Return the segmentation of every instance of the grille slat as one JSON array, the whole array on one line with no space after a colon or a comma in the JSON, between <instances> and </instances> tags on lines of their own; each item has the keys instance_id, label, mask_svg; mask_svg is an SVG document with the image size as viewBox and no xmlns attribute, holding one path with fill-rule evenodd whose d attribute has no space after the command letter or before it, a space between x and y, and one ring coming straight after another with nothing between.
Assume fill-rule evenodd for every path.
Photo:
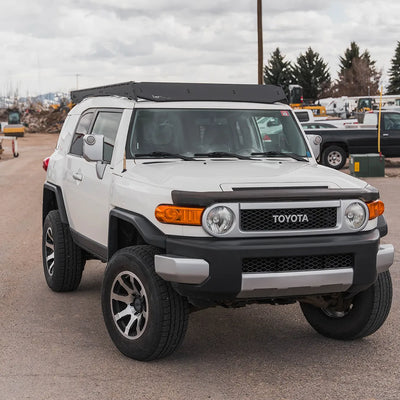
<instances>
[{"instance_id":1,"label":"grille slat","mask_svg":"<svg viewBox=\"0 0 400 400\"><path fill-rule=\"evenodd\" d=\"M337 223L337 208L333 207L326 207L322 208L305 208L283 209L244 209L240 210L240 229L245 232L254 231L271 231L294 230L301 230L324 229L334 228Z\"/></svg>"},{"instance_id":2,"label":"grille slat","mask_svg":"<svg viewBox=\"0 0 400 400\"><path fill-rule=\"evenodd\" d=\"M262 273L267 272L271 273L278 272L290 272L316 270L336 269L345 268L352 268L354 264L354 258L353 254L337 254L333 255L309 256L277 257L251 258L242 259L242 273Z\"/></svg>"}]
</instances>

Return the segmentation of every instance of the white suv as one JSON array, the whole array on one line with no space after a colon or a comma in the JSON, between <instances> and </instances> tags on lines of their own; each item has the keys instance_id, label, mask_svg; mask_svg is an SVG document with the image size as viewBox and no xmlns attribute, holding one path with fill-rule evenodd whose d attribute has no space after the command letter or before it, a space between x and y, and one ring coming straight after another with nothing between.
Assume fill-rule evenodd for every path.
<instances>
[{"instance_id":1,"label":"white suv","mask_svg":"<svg viewBox=\"0 0 400 400\"><path fill-rule=\"evenodd\" d=\"M45 277L50 288L55 291L75 290L79 285L86 260L95 258L107 263L102 290L102 308L106 326L114 343L123 354L139 360L149 360L166 356L176 349L183 340L190 310L214 306L237 307L254 303L285 304L298 301L307 320L315 330L326 336L346 340L359 338L373 333L384 323L391 305L392 289L389 268L393 262L393 245L380 245L380 239L387 231L382 202L376 189L355 178L317 164L310 145L291 109L286 104L282 89L275 86L147 83L128 83L72 92L72 99L77 104L67 116L55 151L49 160L43 198L43 261Z\"/></svg>"}]
</instances>

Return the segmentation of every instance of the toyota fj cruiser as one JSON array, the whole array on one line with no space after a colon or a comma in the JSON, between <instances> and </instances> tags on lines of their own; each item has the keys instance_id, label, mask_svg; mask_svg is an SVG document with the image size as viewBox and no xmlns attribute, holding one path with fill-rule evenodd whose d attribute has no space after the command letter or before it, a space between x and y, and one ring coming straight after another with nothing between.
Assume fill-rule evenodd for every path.
<instances>
[{"instance_id":1,"label":"toyota fj cruiser","mask_svg":"<svg viewBox=\"0 0 400 400\"><path fill-rule=\"evenodd\" d=\"M115 345L123 354L138 360L149 360L166 356L174 351L184 339L190 311L213 306L238 307L253 303L284 304L298 302L306 319L318 333L335 339L352 340L372 334L384 323L391 307L392 287L389 269L393 262L394 246L380 243L380 238L387 233L383 204L376 189L360 180L316 163L312 148L279 87L264 85L242 85L143 83L127 83L71 92L72 100L77 104L69 113L62 128L56 149L49 160L43 195L43 265L47 284L53 291L72 291L79 286L86 259L98 259L107 263L102 290L102 309L106 326Z\"/></svg>"}]
</instances>

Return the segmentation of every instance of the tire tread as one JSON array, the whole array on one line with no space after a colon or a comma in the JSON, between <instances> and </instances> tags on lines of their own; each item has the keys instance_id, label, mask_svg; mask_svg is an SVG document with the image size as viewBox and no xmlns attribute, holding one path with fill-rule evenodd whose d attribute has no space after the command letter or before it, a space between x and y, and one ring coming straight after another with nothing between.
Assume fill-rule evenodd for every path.
<instances>
[{"instance_id":1,"label":"tire tread","mask_svg":"<svg viewBox=\"0 0 400 400\"><path fill-rule=\"evenodd\" d=\"M305 317L309 323L316 331L324 336L341 340L353 340L362 338L370 335L377 331L383 324L387 318L390 311L392 300L392 283L389 270L379 274L375 283L363 292L357 294L355 300L357 304L356 310L352 308L347 315L341 318L328 317L321 309L310 304L301 303L301 308Z\"/></svg>"},{"instance_id":2,"label":"tire tread","mask_svg":"<svg viewBox=\"0 0 400 400\"><path fill-rule=\"evenodd\" d=\"M46 276L46 271L45 260L43 260L44 264L46 279L50 288L54 291L59 292L73 291L77 289L81 281L84 264L85 261L81 250L73 241L68 225L62 223L58 210L51 210L46 218L44 227L46 227L48 223L52 228L54 244L56 276L50 277ZM45 243L44 245L45 238L43 238L43 252ZM43 234L45 236L45 228Z\"/></svg>"},{"instance_id":3,"label":"tire tread","mask_svg":"<svg viewBox=\"0 0 400 400\"><path fill-rule=\"evenodd\" d=\"M118 339L118 335L112 334L108 326L110 335L118 349L129 357L144 361L148 361L166 357L178 348L183 340L187 330L189 309L187 300L179 295L172 287L170 283L164 280L155 273L154 266L154 256L162 251L154 246L144 245L139 245L122 249L117 252L110 261L111 265L115 257L121 257L128 256L130 260L134 259L136 263L141 264L146 267L157 289L157 294L162 300L162 305L163 309L159 340L156 346L145 354L138 355L135 350L129 350L123 346L119 347ZM107 268L102 293L104 318L107 319L107 304L105 288L106 279L108 279L108 265Z\"/></svg>"}]
</instances>

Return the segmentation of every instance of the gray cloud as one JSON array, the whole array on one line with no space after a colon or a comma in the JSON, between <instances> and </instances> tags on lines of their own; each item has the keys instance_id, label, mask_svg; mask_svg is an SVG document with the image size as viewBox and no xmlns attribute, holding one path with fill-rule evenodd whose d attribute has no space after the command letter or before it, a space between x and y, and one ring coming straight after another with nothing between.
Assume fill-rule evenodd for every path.
<instances>
[{"instance_id":1,"label":"gray cloud","mask_svg":"<svg viewBox=\"0 0 400 400\"><path fill-rule=\"evenodd\" d=\"M206 0L199 1L175 0L120 0L114 3L107 0L70 0L66 2L21 0L12 2L0 0L0 3L7 3L7 12L0 13L0 29L3 59L0 65L0 93L11 86L20 88L20 93L34 93L52 90L68 90L76 87L76 75L79 74L79 86L99 85L128 80L236 82L257 82L257 69L256 1ZM367 48L380 67L388 68L398 39L397 29L400 6L395 0L387 0L384 7L377 7L375 2L368 0L325 2L285 0L279 2L263 0L264 45L265 63L275 47L279 47L289 60L293 61L310 46L328 62L332 74L336 74L339 57L354 39L362 49Z\"/></svg>"}]
</instances>

